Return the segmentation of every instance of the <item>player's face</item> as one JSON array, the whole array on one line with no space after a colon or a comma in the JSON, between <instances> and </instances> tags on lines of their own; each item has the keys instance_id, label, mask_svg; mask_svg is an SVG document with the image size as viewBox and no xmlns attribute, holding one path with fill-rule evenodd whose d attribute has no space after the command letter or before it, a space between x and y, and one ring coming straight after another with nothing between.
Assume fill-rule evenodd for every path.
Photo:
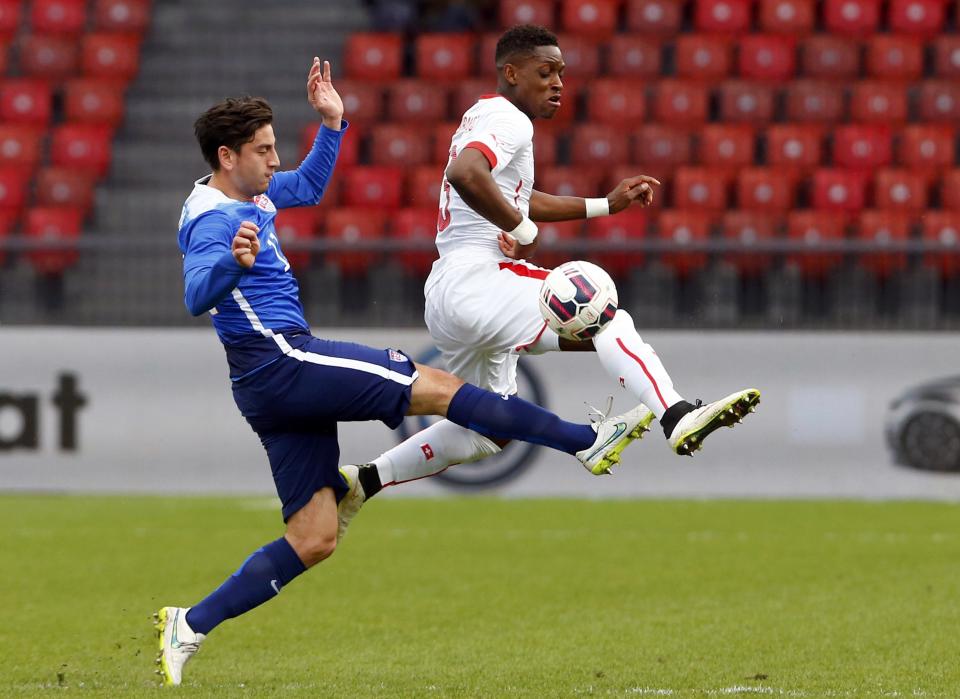
<instances>
[{"instance_id":1,"label":"player's face","mask_svg":"<svg viewBox=\"0 0 960 699\"><path fill-rule=\"evenodd\" d=\"M536 49L533 55L526 58L517 66L516 79L516 97L520 103L520 107L528 116L548 119L552 118L560 107L563 87L562 77L565 66L560 49L555 46L543 46Z\"/></svg>"},{"instance_id":2,"label":"player's face","mask_svg":"<svg viewBox=\"0 0 960 699\"><path fill-rule=\"evenodd\" d=\"M251 197L261 194L267 191L271 178L281 164L276 149L276 141L272 126L267 124L256 131L252 140L242 145L239 154L235 154L234 166L230 174L233 185L246 196Z\"/></svg>"}]
</instances>

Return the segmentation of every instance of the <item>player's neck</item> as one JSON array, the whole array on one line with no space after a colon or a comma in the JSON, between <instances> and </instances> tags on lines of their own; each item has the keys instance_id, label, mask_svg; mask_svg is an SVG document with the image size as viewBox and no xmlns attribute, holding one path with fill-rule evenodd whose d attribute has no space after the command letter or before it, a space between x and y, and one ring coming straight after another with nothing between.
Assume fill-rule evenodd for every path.
<instances>
[{"instance_id":1,"label":"player's neck","mask_svg":"<svg viewBox=\"0 0 960 699\"><path fill-rule=\"evenodd\" d=\"M240 190L235 187L227 176L222 172L214 172L206 185L221 191L228 198L244 202L249 201L253 198L246 195Z\"/></svg>"}]
</instances>

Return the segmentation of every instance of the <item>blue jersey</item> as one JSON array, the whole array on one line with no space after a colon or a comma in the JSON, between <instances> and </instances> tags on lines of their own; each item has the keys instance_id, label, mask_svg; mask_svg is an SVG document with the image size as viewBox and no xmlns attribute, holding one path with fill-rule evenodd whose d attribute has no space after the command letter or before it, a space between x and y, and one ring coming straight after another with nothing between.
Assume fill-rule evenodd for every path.
<instances>
[{"instance_id":1,"label":"blue jersey","mask_svg":"<svg viewBox=\"0 0 960 699\"><path fill-rule=\"evenodd\" d=\"M344 121L340 132L321 126L311 151L297 170L274 173L266 192L250 201L239 201L208 185L210 175L198 181L184 205L179 227L179 244L184 263L185 302L192 315L210 312L215 329L226 349L232 378L237 379L274 361L292 349L283 333L309 332L299 294L298 284L282 251L274 225L277 209L313 205L320 201L334 168L342 137L348 124ZM242 221L250 221L259 227L260 251L252 268L246 270L236 262L231 251L232 241Z\"/></svg>"}]
</instances>

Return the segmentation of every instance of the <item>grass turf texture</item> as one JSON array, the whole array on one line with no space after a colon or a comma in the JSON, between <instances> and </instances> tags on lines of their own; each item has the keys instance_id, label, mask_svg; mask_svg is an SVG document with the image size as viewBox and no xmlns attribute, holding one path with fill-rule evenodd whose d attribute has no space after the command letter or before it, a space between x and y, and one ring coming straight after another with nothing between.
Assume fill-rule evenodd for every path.
<instances>
[{"instance_id":1,"label":"grass turf texture","mask_svg":"<svg viewBox=\"0 0 960 699\"><path fill-rule=\"evenodd\" d=\"M291 584L277 599L217 629L190 665L180 690L160 689L153 674L155 643L148 617L160 605L193 603L222 581L255 548L280 534L278 512L248 499L0 496L0 595L4 617L0 633L0 696L205 697L209 696L446 697L653 696L956 697L960 692L960 507L950 504L767 501L375 500L360 514L336 556Z\"/></svg>"}]
</instances>

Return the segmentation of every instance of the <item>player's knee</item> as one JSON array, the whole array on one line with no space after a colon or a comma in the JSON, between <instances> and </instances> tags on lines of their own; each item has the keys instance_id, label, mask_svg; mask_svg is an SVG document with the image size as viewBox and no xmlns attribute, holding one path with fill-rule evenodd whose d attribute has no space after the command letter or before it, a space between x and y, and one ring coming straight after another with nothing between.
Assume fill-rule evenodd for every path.
<instances>
[{"instance_id":1,"label":"player's knee","mask_svg":"<svg viewBox=\"0 0 960 699\"><path fill-rule=\"evenodd\" d=\"M299 538L292 543L294 549L306 567L311 567L330 557L334 553L337 544L336 537L336 531L328 532L320 532Z\"/></svg>"},{"instance_id":2,"label":"player's knee","mask_svg":"<svg viewBox=\"0 0 960 699\"><path fill-rule=\"evenodd\" d=\"M420 375L417 381L413 384L411 400L411 414L434 414L443 415L452 398L464 383L461 379L447 372L427 366L418 365L417 368Z\"/></svg>"}]
</instances>

